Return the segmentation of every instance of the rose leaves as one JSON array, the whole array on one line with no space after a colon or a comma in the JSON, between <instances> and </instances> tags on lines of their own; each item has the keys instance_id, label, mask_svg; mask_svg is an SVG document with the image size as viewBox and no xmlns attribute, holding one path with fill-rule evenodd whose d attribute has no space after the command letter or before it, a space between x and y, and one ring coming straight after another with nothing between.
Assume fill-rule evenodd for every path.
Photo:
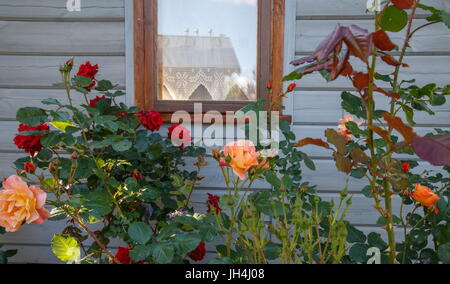
<instances>
[{"instance_id":1,"label":"rose leaves","mask_svg":"<svg viewBox=\"0 0 450 284\"><path fill-rule=\"evenodd\" d=\"M381 50L384 51L391 51L397 48L398 46L393 43L387 33L383 30L376 31L378 32L373 33L373 41L376 47Z\"/></svg>"},{"instance_id":2,"label":"rose leaves","mask_svg":"<svg viewBox=\"0 0 450 284\"><path fill-rule=\"evenodd\" d=\"M420 158L429 162L435 166L446 166L450 165L450 134L446 134L446 135L425 137L421 137L417 136L413 137L412 144L413 148L415 152Z\"/></svg>"}]
</instances>

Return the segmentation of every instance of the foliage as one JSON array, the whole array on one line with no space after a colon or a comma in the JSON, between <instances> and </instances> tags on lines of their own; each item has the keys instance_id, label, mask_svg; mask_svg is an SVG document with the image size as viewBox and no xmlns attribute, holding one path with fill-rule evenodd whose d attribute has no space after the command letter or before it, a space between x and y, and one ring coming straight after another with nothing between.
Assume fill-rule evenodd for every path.
<instances>
[{"instance_id":1,"label":"foliage","mask_svg":"<svg viewBox=\"0 0 450 284\"><path fill-rule=\"evenodd\" d=\"M94 77L99 67L86 63L81 70L91 77L78 76L72 77L71 72L73 64L72 59L60 68L64 87L68 97L69 104L50 98L42 101L46 108L28 107L20 109L17 114L17 121L31 127L48 124L53 127L48 131L26 131L18 135L39 137L43 150L16 161L17 174L31 183L38 185L53 197L46 204L53 207L51 220L67 220L69 225L61 234L54 237L52 244L53 251L58 258L65 262L105 263L112 260L120 264L107 245L114 240L125 242L133 249L130 254L135 262L144 260L149 263L187 263L186 255L197 247L201 241L211 241L210 230L206 225L209 219L194 214L190 197L200 178L199 171L205 164L203 157L205 150L194 146L183 147L173 146L171 138L155 131L163 124L160 114L155 112L141 112L135 107L129 107L118 101L124 94L117 86L106 80L97 81ZM86 104L77 107L72 104L72 89L85 98ZM186 171L185 157L193 157L197 160L195 170ZM95 99L89 100L90 91L101 93ZM84 242L89 238L94 241L91 247L85 247ZM183 217L169 217L175 212L185 212ZM90 224L97 224L98 231L91 231ZM84 258L80 259L80 249L85 253Z\"/></svg>"},{"instance_id":2,"label":"foliage","mask_svg":"<svg viewBox=\"0 0 450 284\"><path fill-rule=\"evenodd\" d=\"M343 191L337 205L334 201L327 202L321 199L313 186L303 180L301 167L303 163L314 171L315 166L309 157L295 147L295 136L288 122L281 122L280 127L284 140L280 142L279 154L264 146L264 139L259 140L255 148L249 140L229 144L221 151L215 151L214 157L220 165L228 191L220 200L218 213L211 209L210 213L214 216L224 244L217 246L219 257L213 263L253 263L264 264L277 262L285 264L316 263L324 264L341 263L345 257L348 262L355 263L360 259L352 260L347 256L350 243L346 240L352 236L349 232L360 232L344 220L352 201L347 190ZM247 157L257 150L258 161L247 172L245 179L232 174L235 170L234 160L242 162L243 157L233 155L232 151L233 147L240 147L240 151L248 152ZM271 185L272 191L254 189L255 183L259 180ZM263 102L259 102L246 107L243 112L262 110ZM291 87L282 96L293 91ZM266 127L258 123L257 127ZM267 237L269 232L273 238Z\"/></svg>"},{"instance_id":3,"label":"foliage","mask_svg":"<svg viewBox=\"0 0 450 284\"><path fill-rule=\"evenodd\" d=\"M317 70L328 81L336 80L340 76L348 78L354 84L355 92L342 92L342 106L345 111L364 121L365 125L356 123L353 118L342 121L338 132L329 128L325 134L327 140L308 138L298 142L297 146L315 145L332 151L336 162L337 169L357 179L367 178L369 185L361 190L368 198L372 198L375 203L374 207L380 214L379 224L384 226L387 233L389 242L385 246L380 239L378 247L387 253L388 263L435 263L448 261L448 195L449 187L448 178L442 173L432 175L427 172L420 174L409 173L409 166L418 164L412 161L402 161L399 155L416 155L434 165L447 167L450 163L450 143L449 134L441 133L424 137L417 135L411 126L415 126L415 112L424 112L434 116L432 107L446 104L449 87L431 83L424 86L416 86L416 80L399 80L401 69L410 67L404 61L411 38L419 31L433 24L443 22L447 23L449 13L420 4L420 0L402 1L385 1L384 7L370 7L370 11L375 11L375 31L371 32L353 25L349 27L338 26L332 34L319 45L313 56L300 59L291 63L297 66L298 79ZM413 29L414 19L418 9L430 11L433 15L428 18L428 23ZM403 44L400 48L391 41L387 32L402 32L407 34ZM382 74L377 71L379 60L393 68L392 74ZM376 93L388 97L391 102L387 110L379 109L379 97ZM395 236L395 226L403 226L405 242L398 244ZM366 251L369 246L365 241L353 246L350 255L359 251ZM402 207L398 217L393 208L393 199L401 197ZM354 58L364 63L364 70L354 70ZM433 238L434 248L427 247L429 237ZM399 49L401 54L398 58L389 52ZM405 117L410 126L404 122L401 115ZM423 215L417 211L423 207ZM406 10L411 10L410 17Z\"/></svg>"}]
</instances>

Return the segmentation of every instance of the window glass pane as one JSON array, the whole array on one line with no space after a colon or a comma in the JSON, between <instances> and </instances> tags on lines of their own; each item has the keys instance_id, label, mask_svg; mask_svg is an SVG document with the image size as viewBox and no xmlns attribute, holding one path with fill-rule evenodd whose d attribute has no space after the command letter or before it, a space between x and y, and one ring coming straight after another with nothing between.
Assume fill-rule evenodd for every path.
<instances>
[{"instance_id":1,"label":"window glass pane","mask_svg":"<svg viewBox=\"0 0 450 284\"><path fill-rule=\"evenodd\" d=\"M257 0L159 0L158 5L158 91L160 100L177 100L250 101L256 100L257 46L257 35L258 15Z\"/></svg>"}]
</instances>

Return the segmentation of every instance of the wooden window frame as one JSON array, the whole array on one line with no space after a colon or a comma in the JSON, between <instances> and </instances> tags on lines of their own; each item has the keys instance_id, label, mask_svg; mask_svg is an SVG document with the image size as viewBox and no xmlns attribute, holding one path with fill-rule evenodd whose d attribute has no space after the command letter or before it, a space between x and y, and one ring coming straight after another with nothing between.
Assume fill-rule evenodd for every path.
<instances>
[{"instance_id":1,"label":"wooden window frame","mask_svg":"<svg viewBox=\"0 0 450 284\"><path fill-rule=\"evenodd\" d=\"M157 25L157 0L134 0L134 72L135 104L145 109L154 109L162 114L165 122L170 122L172 113L181 110L193 113L194 109L194 103L203 102L203 112L218 111L224 114L228 111L236 111L247 105L250 102L214 101L166 101L158 100L157 45L158 30ZM258 42L257 91L258 99L265 99L267 104L267 110L273 102L268 95L267 82L273 81L273 93L278 94L282 92L283 85L282 81L284 61L284 32L285 0L258 0ZM277 98L277 104L282 103L281 98ZM289 119L289 117L282 117L282 119Z\"/></svg>"}]
</instances>

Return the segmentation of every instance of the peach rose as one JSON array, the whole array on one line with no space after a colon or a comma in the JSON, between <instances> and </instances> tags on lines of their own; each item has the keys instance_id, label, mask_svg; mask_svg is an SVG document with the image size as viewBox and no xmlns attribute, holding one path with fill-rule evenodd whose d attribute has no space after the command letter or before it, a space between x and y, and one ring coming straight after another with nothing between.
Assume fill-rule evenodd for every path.
<instances>
[{"instance_id":1,"label":"peach rose","mask_svg":"<svg viewBox=\"0 0 450 284\"><path fill-rule=\"evenodd\" d=\"M416 184L414 193L410 196L414 199L418 202L419 202L424 206L428 208L434 208L436 203L437 202L441 199L438 195L434 193L431 189L425 186L419 185L421 184Z\"/></svg>"},{"instance_id":2,"label":"peach rose","mask_svg":"<svg viewBox=\"0 0 450 284\"><path fill-rule=\"evenodd\" d=\"M233 171L241 180L245 180L247 172L253 167L259 165L258 159L261 153L256 152L256 149L254 145L251 141L239 141L237 142L232 142L226 145L224 149L224 155L231 158L229 165L233 170Z\"/></svg>"},{"instance_id":3,"label":"peach rose","mask_svg":"<svg viewBox=\"0 0 450 284\"><path fill-rule=\"evenodd\" d=\"M342 136L349 142L352 140L350 136L353 133L346 127L346 123L353 121L355 121L354 120L353 116L349 115L346 115L344 119L340 121L338 128L338 134ZM357 125L361 125L364 123L362 122L356 122Z\"/></svg>"},{"instance_id":4,"label":"peach rose","mask_svg":"<svg viewBox=\"0 0 450 284\"><path fill-rule=\"evenodd\" d=\"M23 222L38 224L43 224L45 220L49 218L50 214L44 207L46 201L47 195L44 191L37 187L33 186L28 187L28 186L19 176L11 176L3 182L4 189L0 191L0 226L4 227L7 232L15 232L19 230Z\"/></svg>"}]
</instances>

